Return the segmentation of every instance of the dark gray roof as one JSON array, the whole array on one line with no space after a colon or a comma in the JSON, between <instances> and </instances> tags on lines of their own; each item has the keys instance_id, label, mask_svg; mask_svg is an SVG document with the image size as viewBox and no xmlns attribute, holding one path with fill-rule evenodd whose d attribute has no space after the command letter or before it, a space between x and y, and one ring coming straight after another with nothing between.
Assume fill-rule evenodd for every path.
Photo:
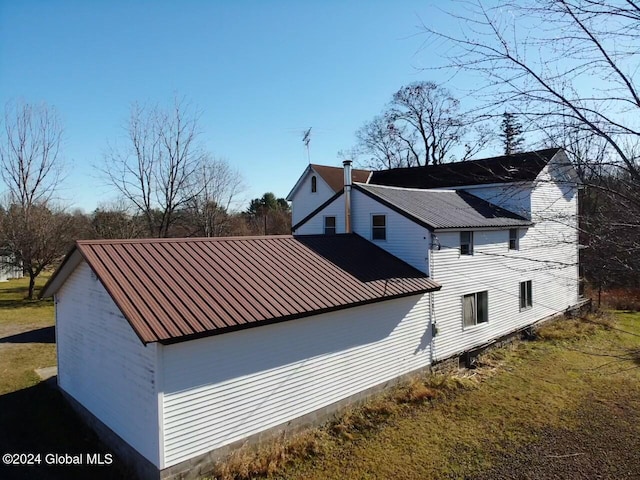
<instances>
[{"instance_id":1,"label":"dark gray roof","mask_svg":"<svg viewBox=\"0 0 640 480\"><path fill-rule=\"evenodd\" d=\"M558 148L552 148L541 150L476 160L418 167L400 168L373 172L368 184L415 188L439 188L523 181L534 181L545 165L562 149Z\"/></svg>"},{"instance_id":2,"label":"dark gray roof","mask_svg":"<svg viewBox=\"0 0 640 480\"><path fill-rule=\"evenodd\" d=\"M425 190L390 187L366 184L355 184L354 188L373 198L409 218L431 229L502 227L528 226L532 224L530 220L495 205L476 196L463 191L443 190Z\"/></svg>"}]
</instances>

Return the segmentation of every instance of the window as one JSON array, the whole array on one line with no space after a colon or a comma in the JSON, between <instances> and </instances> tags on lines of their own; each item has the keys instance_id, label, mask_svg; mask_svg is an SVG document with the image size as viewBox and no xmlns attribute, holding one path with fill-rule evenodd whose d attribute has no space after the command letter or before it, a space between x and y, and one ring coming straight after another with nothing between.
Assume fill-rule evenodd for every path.
<instances>
[{"instance_id":1,"label":"window","mask_svg":"<svg viewBox=\"0 0 640 480\"><path fill-rule=\"evenodd\" d=\"M468 327L483 323L488 322L488 292L484 291L463 296L463 327Z\"/></svg>"},{"instance_id":2,"label":"window","mask_svg":"<svg viewBox=\"0 0 640 480\"><path fill-rule=\"evenodd\" d=\"M473 232L469 231L461 231L460 234L460 255L473 255Z\"/></svg>"},{"instance_id":3,"label":"window","mask_svg":"<svg viewBox=\"0 0 640 480\"><path fill-rule=\"evenodd\" d=\"M386 215L372 215L372 240L386 240Z\"/></svg>"},{"instance_id":4,"label":"window","mask_svg":"<svg viewBox=\"0 0 640 480\"><path fill-rule=\"evenodd\" d=\"M311 191L312 193L316 193L317 191L317 179L315 175L311 177Z\"/></svg>"},{"instance_id":5,"label":"window","mask_svg":"<svg viewBox=\"0 0 640 480\"><path fill-rule=\"evenodd\" d=\"M518 240L518 229L510 229L509 232L509 250L517 250L519 249Z\"/></svg>"},{"instance_id":6,"label":"window","mask_svg":"<svg viewBox=\"0 0 640 480\"><path fill-rule=\"evenodd\" d=\"M528 309L532 307L532 281L525 281L520 283L520 310L524 310Z\"/></svg>"},{"instance_id":7,"label":"window","mask_svg":"<svg viewBox=\"0 0 640 480\"><path fill-rule=\"evenodd\" d=\"M334 216L328 216L324 217L324 234L328 235L331 234L336 234L336 217Z\"/></svg>"}]
</instances>

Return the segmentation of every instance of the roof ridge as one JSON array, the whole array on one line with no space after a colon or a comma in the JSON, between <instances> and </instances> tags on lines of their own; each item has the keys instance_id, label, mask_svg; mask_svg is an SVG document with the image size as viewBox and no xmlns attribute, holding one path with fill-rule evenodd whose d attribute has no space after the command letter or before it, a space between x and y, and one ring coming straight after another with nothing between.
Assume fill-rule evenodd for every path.
<instances>
[{"instance_id":1,"label":"roof ridge","mask_svg":"<svg viewBox=\"0 0 640 480\"><path fill-rule=\"evenodd\" d=\"M77 245L90 245L113 244L136 244L159 243L190 243L207 242L230 241L235 241L267 239L277 240L278 239L292 239L294 235L253 235L249 236L210 237L183 237L161 238L152 237L123 239L92 239L76 240Z\"/></svg>"}]
</instances>

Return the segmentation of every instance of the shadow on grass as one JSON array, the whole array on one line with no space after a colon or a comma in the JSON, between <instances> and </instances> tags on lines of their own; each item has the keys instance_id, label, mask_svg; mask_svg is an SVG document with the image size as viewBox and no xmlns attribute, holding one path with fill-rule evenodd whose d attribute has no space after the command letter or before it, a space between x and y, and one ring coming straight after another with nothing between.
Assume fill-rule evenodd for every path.
<instances>
[{"instance_id":1,"label":"shadow on grass","mask_svg":"<svg viewBox=\"0 0 640 480\"><path fill-rule=\"evenodd\" d=\"M49 326L5 337L0 339L0 343L55 343L55 326Z\"/></svg>"},{"instance_id":2,"label":"shadow on grass","mask_svg":"<svg viewBox=\"0 0 640 480\"><path fill-rule=\"evenodd\" d=\"M52 299L40 300L16 299L12 299L6 300L0 300L0 309L8 309L29 308L51 307L52 303Z\"/></svg>"},{"instance_id":3,"label":"shadow on grass","mask_svg":"<svg viewBox=\"0 0 640 480\"><path fill-rule=\"evenodd\" d=\"M85 479L108 480L126 478L131 478L131 474L115 455L111 466L97 466L77 465L67 466L46 464L45 459L46 454L63 454L75 455L82 454L85 459L87 453L112 453L81 420L66 402L59 391L53 386L41 383L35 386L0 396L0 453L24 453L41 454L41 464L24 466L5 465L0 462L0 479L36 479L66 480Z\"/></svg>"}]
</instances>

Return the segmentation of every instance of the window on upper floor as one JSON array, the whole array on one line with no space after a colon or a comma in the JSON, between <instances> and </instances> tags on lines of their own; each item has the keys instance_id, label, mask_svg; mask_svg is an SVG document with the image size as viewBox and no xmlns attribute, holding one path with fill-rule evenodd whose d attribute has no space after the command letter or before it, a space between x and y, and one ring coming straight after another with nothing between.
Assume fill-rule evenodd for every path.
<instances>
[{"instance_id":1,"label":"window on upper floor","mask_svg":"<svg viewBox=\"0 0 640 480\"><path fill-rule=\"evenodd\" d=\"M460 234L460 255L473 255L473 231L461 231Z\"/></svg>"},{"instance_id":2,"label":"window on upper floor","mask_svg":"<svg viewBox=\"0 0 640 480\"><path fill-rule=\"evenodd\" d=\"M372 215L372 233L371 238L374 240L386 240L386 215Z\"/></svg>"},{"instance_id":3,"label":"window on upper floor","mask_svg":"<svg viewBox=\"0 0 640 480\"><path fill-rule=\"evenodd\" d=\"M520 282L520 311L528 309L532 307L532 281L530 280L528 281Z\"/></svg>"},{"instance_id":4,"label":"window on upper floor","mask_svg":"<svg viewBox=\"0 0 640 480\"><path fill-rule=\"evenodd\" d=\"M324 234L328 235L331 234L336 234L336 217L334 216L325 216L324 219Z\"/></svg>"},{"instance_id":5,"label":"window on upper floor","mask_svg":"<svg viewBox=\"0 0 640 480\"><path fill-rule=\"evenodd\" d=\"M468 327L488 322L488 291L483 291L466 295L463 296L463 327Z\"/></svg>"},{"instance_id":6,"label":"window on upper floor","mask_svg":"<svg viewBox=\"0 0 640 480\"><path fill-rule=\"evenodd\" d=\"M317 178L315 175L311 177L311 191L312 193L316 193L317 191Z\"/></svg>"},{"instance_id":7,"label":"window on upper floor","mask_svg":"<svg viewBox=\"0 0 640 480\"><path fill-rule=\"evenodd\" d=\"M509 250L518 250L519 248L518 235L518 230L519 229L515 228L509 230Z\"/></svg>"}]
</instances>

